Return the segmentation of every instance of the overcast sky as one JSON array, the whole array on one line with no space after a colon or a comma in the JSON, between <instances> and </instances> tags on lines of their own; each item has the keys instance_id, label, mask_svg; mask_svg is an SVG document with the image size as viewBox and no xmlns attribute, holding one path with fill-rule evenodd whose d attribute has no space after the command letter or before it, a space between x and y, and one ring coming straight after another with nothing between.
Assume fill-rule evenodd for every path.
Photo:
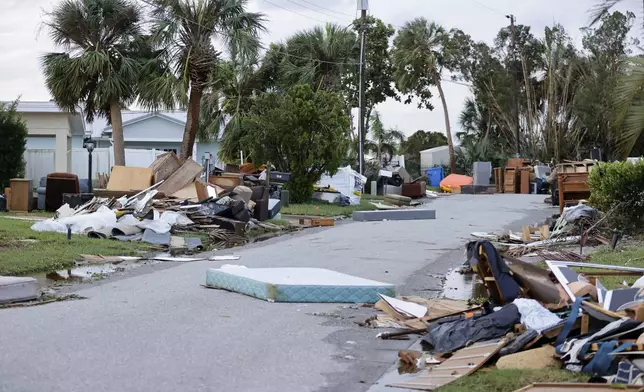
<instances>
[{"instance_id":1,"label":"overcast sky","mask_svg":"<svg viewBox=\"0 0 644 392\"><path fill-rule=\"evenodd\" d=\"M370 13L395 26L402 26L405 22L421 16L435 21L447 28L460 28L477 40L491 42L500 28L509 24L505 16L511 13L516 16L518 24L530 25L536 36L541 36L545 26L558 22L564 26L576 42L580 42L581 36L579 29L587 24L589 19L588 10L599 0L369 0ZM3 10L0 14L0 101L8 101L20 96L22 100L49 100L50 96L44 85L39 59L45 53L55 49L44 32L39 34L43 10L51 10L59 0L2 0ZM283 40L295 32L326 22L333 22L348 26L356 14L356 0L251 0L250 9L264 12L268 19L265 43ZM420 129L444 131L444 120L439 100L436 94L434 101L435 111L418 110L415 105L406 105L393 101L382 104L378 108L386 127L397 127L408 135ZM459 129L458 118L464 100L470 94L468 87L445 82L444 88L454 133ZM626 6L641 7L641 1L625 0Z\"/></svg>"}]
</instances>

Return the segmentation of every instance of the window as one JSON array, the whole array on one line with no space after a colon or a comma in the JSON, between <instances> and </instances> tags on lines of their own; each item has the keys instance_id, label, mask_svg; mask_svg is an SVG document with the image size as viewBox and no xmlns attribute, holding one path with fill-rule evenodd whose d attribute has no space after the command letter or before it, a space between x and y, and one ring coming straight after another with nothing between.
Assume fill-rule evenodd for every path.
<instances>
[{"instance_id":1,"label":"window","mask_svg":"<svg viewBox=\"0 0 644 392\"><path fill-rule=\"evenodd\" d=\"M177 154L177 150L175 149L163 149L163 151L168 152L172 152L176 154Z\"/></svg>"}]
</instances>

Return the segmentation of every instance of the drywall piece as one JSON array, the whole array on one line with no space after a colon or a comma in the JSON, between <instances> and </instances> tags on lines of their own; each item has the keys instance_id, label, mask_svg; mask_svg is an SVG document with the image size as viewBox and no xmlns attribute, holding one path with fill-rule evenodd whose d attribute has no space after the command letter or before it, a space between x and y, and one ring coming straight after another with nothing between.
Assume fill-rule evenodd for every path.
<instances>
[{"instance_id":1,"label":"drywall piece","mask_svg":"<svg viewBox=\"0 0 644 392\"><path fill-rule=\"evenodd\" d=\"M40 291L36 279L29 277L16 277L0 276L0 304L7 303L32 300L38 298L40 295Z\"/></svg>"},{"instance_id":2,"label":"drywall piece","mask_svg":"<svg viewBox=\"0 0 644 392\"><path fill-rule=\"evenodd\" d=\"M427 313L427 307L418 304L413 302L408 302L387 296L381 294L382 299L388 303L392 307L397 311L410 317L420 318L424 317Z\"/></svg>"},{"instance_id":3,"label":"drywall piece","mask_svg":"<svg viewBox=\"0 0 644 392\"><path fill-rule=\"evenodd\" d=\"M110 178L107 185L107 191L120 191L125 192L135 190L140 190L148 188L152 185L154 174L152 168L131 167L125 166L114 166L110 174Z\"/></svg>"},{"instance_id":4,"label":"drywall piece","mask_svg":"<svg viewBox=\"0 0 644 392\"><path fill-rule=\"evenodd\" d=\"M206 283L207 287L229 290L272 302L342 303L376 303L380 298L379 294L395 296L395 285L379 282L344 274L331 270L316 268L247 268L243 266L231 265L225 265L218 269L208 269L206 275Z\"/></svg>"},{"instance_id":5,"label":"drywall piece","mask_svg":"<svg viewBox=\"0 0 644 392\"><path fill-rule=\"evenodd\" d=\"M436 219L436 211L427 209L407 209L403 210L394 210L372 211L354 211L351 218L356 221L371 221L394 220L413 220Z\"/></svg>"}]
</instances>

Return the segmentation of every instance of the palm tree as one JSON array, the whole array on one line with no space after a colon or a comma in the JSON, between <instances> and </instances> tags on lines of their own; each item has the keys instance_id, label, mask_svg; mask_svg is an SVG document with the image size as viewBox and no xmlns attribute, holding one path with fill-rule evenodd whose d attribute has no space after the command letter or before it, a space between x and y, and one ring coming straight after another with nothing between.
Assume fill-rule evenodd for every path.
<instances>
[{"instance_id":1,"label":"palm tree","mask_svg":"<svg viewBox=\"0 0 644 392\"><path fill-rule=\"evenodd\" d=\"M405 135L397 129L385 129L381 120L378 112L374 111L370 119L371 123L370 132L372 136L372 140L365 141L365 151L369 151L376 154L378 164L384 168L390 162L392 158L397 152L405 139Z\"/></svg>"},{"instance_id":2,"label":"palm tree","mask_svg":"<svg viewBox=\"0 0 644 392\"><path fill-rule=\"evenodd\" d=\"M395 69L394 76L398 88L402 93L414 95L422 101L427 108L432 109L431 103L427 102L431 96L430 85L436 85L443 108L450 160L451 171L456 172L456 163L447 104L441 82L441 73L447 45L448 35L444 28L433 22L429 22L424 18L418 18L405 24L394 40L393 56ZM407 103L412 102L409 97Z\"/></svg>"},{"instance_id":3,"label":"palm tree","mask_svg":"<svg viewBox=\"0 0 644 392\"><path fill-rule=\"evenodd\" d=\"M213 45L212 38L218 38L222 40L233 57L253 57L260 48L259 32L263 30L264 15L245 11L249 0L152 0L156 6L152 11L155 26L153 35L160 45L166 48L165 53L169 61L174 67L175 73L189 92L187 118L180 155L181 159L187 159L191 156L199 125L201 101L204 91L208 89L212 70L220 60L220 54Z\"/></svg>"},{"instance_id":4,"label":"palm tree","mask_svg":"<svg viewBox=\"0 0 644 392\"><path fill-rule=\"evenodd\" d=\"M281 71L284 82L289 85L300 83L312 84L316 88L320 88L331 91L339 91L342 86L342 79L348 70L353 70L358 52L358 42L355 33L350 29L334 24L328 24L323 27L318 26L312 29L297 33L288 39L283 46L289 56L285 56L281 64Z\"/></svg>"},{"instance_id":5,"label":"palm tree","mask_svg":"<svg viewBox=\"0 0 644 392\"><path fill-rule=\"evenodd\" d=\"M46 84L54 100L63 109L74 113L80 104L83 108L87 121L91 123L96 116L104 116L112 123L115 165L125 165L124 147L121 108L132 103L137 95L137 84L143 63L136 49L141 36L141 10L128 0L63 0L48 16L44 23L54 44L63 48L64 52L46 54L41 60Z\"/></svg>"}]
</instances>

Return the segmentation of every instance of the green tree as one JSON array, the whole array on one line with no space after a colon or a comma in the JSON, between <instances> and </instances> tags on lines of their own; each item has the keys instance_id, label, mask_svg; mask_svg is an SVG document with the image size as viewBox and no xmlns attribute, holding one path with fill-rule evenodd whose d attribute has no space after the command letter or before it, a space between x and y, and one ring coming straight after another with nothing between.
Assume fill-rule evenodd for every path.
<instances>
[{"instance_id":1,"label":"green tree","mask_svg":"<svg viewBox=\"0 0 644 392\"><path fill-rule=\"evenodd\" d=\"M339 94L327 92L322 90L314 91L310 85L297 85L283 93L265 93L257 98L249 114L243 118L243 127L249 132L242 141L257 163L267 162L275 166L277 170L291 172L291 181L288 185L294 202L302 202L311 198L314 185L324 172L335 173L346 155L348 147L349 120L345 113L345 102Z\"/></svg>"},{"instance_id":2,"label":"green tree","mask_svg":"<svg viewBox=\"0 0 644 392\"><path fill-rule=\"evenodd\" d=\"M394 86L393 71L394 71L389 42L395 33L395 29L390 24L386 24L381 20L369 15L363 24L363 19L356 19L353 24L353 28L358 38L363 27L365 31L365 64L364 75L365 85L364 96L365 108L363 134L364 140L369 130L369 120L376 105L384 102L389 98L400 100ZM352 107L359 107L359 93L358 89L359 75L354 66L346 75L345 89L347 90L348 101Z\"/></svg>"},{"instance_id":3,"label":"green tree","mask_svg":"<svg viewBox=\"0 0 644 392\"><path fill-rule=\"evenodd\" d=\"M329 91L340 92L342 88L343 78L346 73L352 71L351 63L355 63L358 52L358 42L355 33L348 28L333 24L327 24L323 27L317 26L311 29L299 32L287 39L285 43L280 45L273 45L266 56L274 56L282 59L279 65L279 75L281 82L281 87L285 90L297 84L311 84L316 89L320 88ZM274 52L286 52L284 57Z\"/></svg>"},{"instance_id":4,"label":"green tree","mask_svg":"<svg viewBox=\"0 0 644 392\"><path fill-rule=\"evenodd\" d=\"M418 101L418 107L432 110L431 97L431 87L435 85L438 90L443 108L450 160L450 167L452 172L456 170L456 165L448 110L446 100L441 81L441 73L444 67L451 65L449 39L448 33L440 26L423 18L418 18L413 21L406 23L403 29L399 30L394 42L394 47L392 55L394 60L396 86L401 93L407 95L406 103L411 103L414 96Z\"/></svg>"},{"instance_id":5,"label":"green tree","mask_svg":"<svg viewBox=\"0 0 644 392\"><path fill-rule=\"evenodd\" d=\"M137 88L142 67L144 63L136 50L137 42L141 38L142 26L142 15L140 9L128 0L63 0L52 12L47 14L47 19L44 23L54 44L63 48L64 52L46 54L42 59L45 82L56 103L63 109L75 113L78 106L82 106L87 121L92 122L96 116L106 117L112 125L112 134L114 145L115 165L125 165L124 146L121 111L122 107L132 104L137 96Z\"/></svg>"},{"instance_id":6,"label":"green tree","mask_svg":"<svg viewBox=\"0 0 644 392\"><path fill-rule=\"evenodd\" d=\"M24 176L25 163L23 158L28 132L27 126L20 114L16 111L18 100L10 104L0 104L0 138L4 141L0 145L0 189L8 187L11 178L22 177Z\"/></svg>"},{"instance_id":7,"label":"green tree","mask_svg":"<svg viewBox=\"0 0 644 392\"><path fill-rule=\"evenodd\" d=\"M180 154L181 159L188 159L191 155L199 126L201 101L204 90L208 89L212 71L220 60L220 54L213 45L213 38L219 38L224 41L228 50L233 57L254 57L260 47L259 32L263 30L264 15L257 13L253 13L246 11L248 0L203 0L199 1L179 0L153 0L155 6L151 12L155 24L153 36L160 46L165 48L165 56L173 66L177 77L189 93L187 119Z\"/></svg>"},{"instance_id":8,"label":"green tree","mask_svg":"<svg viewBox=\"0 0 644 392\"><path fill-rule=\"evenodd\" d=\"M394 155L399 151L401 146L405 139L405 135L397 129L385 129L378 112L374 111L370 119L371 123L370 130L371 139L366 141L364 145L365 151L373 153L376 155L376 161L379 167L384 167L388 165Z\"/></svg>"}]
</instances>

